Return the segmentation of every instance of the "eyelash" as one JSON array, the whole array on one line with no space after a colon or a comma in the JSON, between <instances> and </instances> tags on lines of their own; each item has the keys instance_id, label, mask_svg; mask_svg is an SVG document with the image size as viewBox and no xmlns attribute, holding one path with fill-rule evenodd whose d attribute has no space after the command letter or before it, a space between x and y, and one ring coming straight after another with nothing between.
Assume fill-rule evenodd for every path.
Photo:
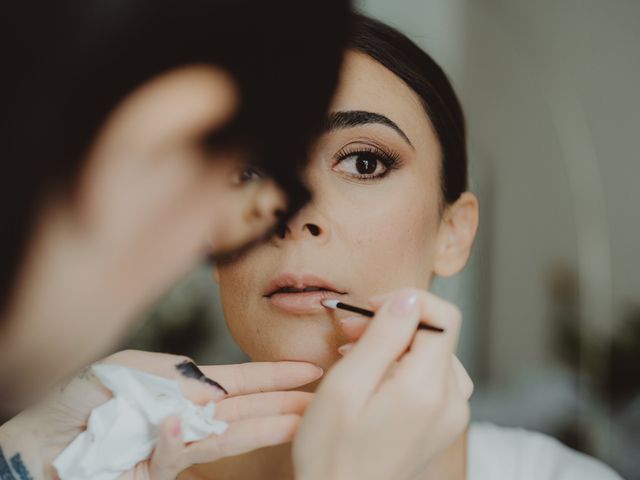
<instances>
[{"instance_id":1,"label":"eyelash","mask_svg":"<svg viewBox=\"0 0 640 480\"><path fill-rule=\"evenodd\" d=\"M385 168L384 172L377 174L370 174L348 175L361 180L368 181L380 179L388 175L393 170L399 168L401 164L400 159L400 155L392 151L386 151L378 147L370 146L345 146L335 154L336 160L334 167L348 158L360 154L368 154L373 156L376 160L381 162Z\"/></svg>"}]
</instances>

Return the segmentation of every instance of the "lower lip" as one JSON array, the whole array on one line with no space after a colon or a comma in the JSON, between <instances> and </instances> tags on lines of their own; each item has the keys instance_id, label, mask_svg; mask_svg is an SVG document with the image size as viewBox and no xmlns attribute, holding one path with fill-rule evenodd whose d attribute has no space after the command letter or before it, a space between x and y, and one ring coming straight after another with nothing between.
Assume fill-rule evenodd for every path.
<instances>
[{"instance_id":1,"label":"lower lip","mask_svg":"<svg viewBox=\"0 0 640 480\"><path fill-rule=\"evenodd\" d=\"M299 314L309 314L318 313L326 310L321 303L323 300L334 299L339 299L342 295L336 292L324 291L312 291L314 292L292 293L279 293L265 298L270 304L278 309L288 313Z\"/></svg>"}]
</instances>

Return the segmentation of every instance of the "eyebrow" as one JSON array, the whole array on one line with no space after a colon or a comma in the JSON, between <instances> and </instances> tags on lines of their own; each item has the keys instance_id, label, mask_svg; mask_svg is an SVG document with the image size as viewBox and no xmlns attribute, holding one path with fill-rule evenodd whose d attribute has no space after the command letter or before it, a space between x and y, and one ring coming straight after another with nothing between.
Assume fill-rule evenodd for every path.
<instances>
[{"instance_id":1,"label":"eyebrow","mask_svg":"<svg viewBox=\"0 0 640 480\"><path fill-rule=\"evenodd\" d=\"M378 124L386 126L392 129L410 146L414 148L408 137L404 132L397 124L387 117L381 114L367 111L353 110L348 111L339 111L330 113L325 123L325 131L329 131L354 127L371 124Z\"/></svg>"}]
</instances>

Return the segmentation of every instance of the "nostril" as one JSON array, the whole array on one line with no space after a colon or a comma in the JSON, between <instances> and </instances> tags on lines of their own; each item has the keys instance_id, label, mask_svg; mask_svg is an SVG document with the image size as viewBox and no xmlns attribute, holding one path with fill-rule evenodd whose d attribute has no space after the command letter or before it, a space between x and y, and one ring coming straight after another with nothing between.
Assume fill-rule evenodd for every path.
<instances>
[{"instance_id":1,"label":"nostril","mask_svg":"<svg viewBox=\"0 0 640 480\"><path fill-rule=\"evenodd\" d=\"M320 229L317 225L308 223L309 224L305 224L305 228L307 228L311 234L312 236L316 236L320 235Z\"/></svg>"}]
</instances>

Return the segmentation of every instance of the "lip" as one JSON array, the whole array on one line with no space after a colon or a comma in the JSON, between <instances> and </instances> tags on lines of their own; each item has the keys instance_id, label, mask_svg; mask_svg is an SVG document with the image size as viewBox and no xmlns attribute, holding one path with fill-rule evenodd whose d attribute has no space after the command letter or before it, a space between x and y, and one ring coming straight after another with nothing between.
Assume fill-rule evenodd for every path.
<instances>
[{"instance_id":1,"label":"lip","mask_svg":"<svg viewBox=\"0 0 640 480\"><path fill-rule=\"evenodd\" d=\"M285 312L295 314L311 314L326 311L325 307L322 306L321 301L329 299L337 299L346 294L346 293L327 280L319 276L312 273L295 274L293 273L285 273L274 278L265 290L263 294L265 300L274 307ZM318 291L300 292L295 293L291 292L276 292L284 288L295 288L299 289L310 288L318 288L323 289Z\"/></svg>"}]
</instances>

